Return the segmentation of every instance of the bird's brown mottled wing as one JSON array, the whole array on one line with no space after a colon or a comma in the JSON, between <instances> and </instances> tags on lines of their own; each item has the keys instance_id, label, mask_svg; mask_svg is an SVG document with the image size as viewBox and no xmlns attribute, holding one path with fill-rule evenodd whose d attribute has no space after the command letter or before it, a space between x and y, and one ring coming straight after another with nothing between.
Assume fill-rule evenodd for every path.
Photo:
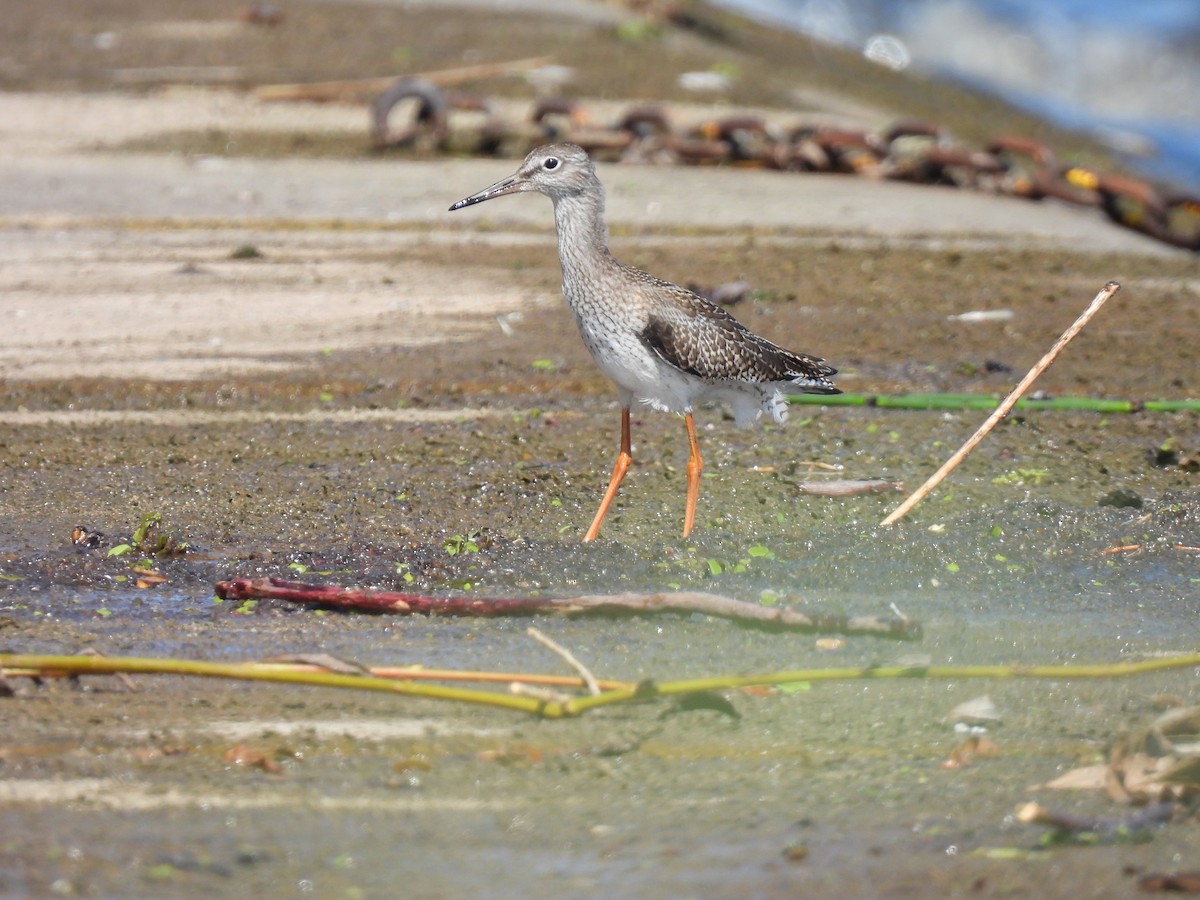
<instances>
[{"instance_id":1,"label":"bird's brown mottled wing","mask_svg":"<svg viewBox=\"0 0 1200 900\"><path fill-rule=\"evenodd\" d=\"M660 298L663 286L671 288L672 304L661 304L651 313L642 337L646 344L669 364L706 380L733 380L753 383L794 382L796 389L814 389L821 392L837 392L827 378L837 372L818 358L786 350L752 333L727 312L701 297L665 282L659 282Z\"/></svg>"}]
</instances>

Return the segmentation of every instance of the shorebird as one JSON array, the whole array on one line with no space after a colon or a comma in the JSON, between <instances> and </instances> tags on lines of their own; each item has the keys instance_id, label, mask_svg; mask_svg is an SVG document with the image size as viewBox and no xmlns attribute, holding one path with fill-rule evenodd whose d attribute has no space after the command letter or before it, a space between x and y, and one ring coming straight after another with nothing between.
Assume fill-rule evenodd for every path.
<instances>
[{"instance_id":1,"label":"shorebird","mask_svg":"<svg viewBox=\"0 0 1200 900\"><path fill-rule=\"evenodd\" d=\"M781 425L787 417L786 393L840 394L829 378L837 371L816 356L788 351L751 332L722 308L691 291L617 261L610 252L604 216L604 189L585 150L575 144L556 143L534 149L513 175L451 205L450 212L507 194L538 191L553 200L564 297L586 346L597 365L616 386L621 412L620 448L604 497L583 541L594 541L631 462L630 411L635 400L661 411L683 414L690 449L683 537L687 537L693 528L703 462L696 437L693 409L700 400L729 402L738 425L752 424L764 412Z\"/></svg>"}]
</instances>

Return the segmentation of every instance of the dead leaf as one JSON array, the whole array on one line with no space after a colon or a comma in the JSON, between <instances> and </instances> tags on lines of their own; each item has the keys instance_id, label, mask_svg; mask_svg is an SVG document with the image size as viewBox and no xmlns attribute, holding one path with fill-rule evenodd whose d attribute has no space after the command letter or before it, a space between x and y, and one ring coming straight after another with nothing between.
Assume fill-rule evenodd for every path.
<instances>
[{"instance_id":1,"label":"dead leaf","mask_svg":"<svg viewBox=\"0 0 1200 900\"><path fill-rule=\"evenodd\" d=\"M952 751L947 759L940 764L941 769L955 769L972 765L976 759L993 757L999 755L999 748L992 740L984 736L972 735Z\"/></svg>"},{"instance_id":2,"label":"dead leaf","mask_svg":"<svg viewBox=\"0 0 1200 900\"><path fill-rule=\"evenodd\" d=\"M1173 757L1154 757L1139 751L1114 760L1107 768L1109 772L1105 786L1114 800L1124 803L1143 803L1162 799L1169 791L1169 786L1159 781L1161 773L1169 768L1174 762Z\"/></svg>"},{"instance_id":3,"label":"dead leaf","mask_svg":"<svg viewBox=\"0 0 1200 900\"><path fill-rule=\"evenodd\" d=\"M276 774L283 772L281 766L276 762L268 751L256 749L244 744L238 744L226 751L223 755L224 761L233 765L247 767L258 767L269 773Z\"/></svg>"},{"instance_id":4,"label":"dead leaf","mask_svg":"<svg viewBox=\"0 0 1200 900\"><path fill-rule=\"evenodd\" d=\"M1098 790L1104 788L1109 766L1105 764L1097 764L1072 769L1055 779L1042 785L1034 786L1058 790Z\"/></svg>"}]
</instances>

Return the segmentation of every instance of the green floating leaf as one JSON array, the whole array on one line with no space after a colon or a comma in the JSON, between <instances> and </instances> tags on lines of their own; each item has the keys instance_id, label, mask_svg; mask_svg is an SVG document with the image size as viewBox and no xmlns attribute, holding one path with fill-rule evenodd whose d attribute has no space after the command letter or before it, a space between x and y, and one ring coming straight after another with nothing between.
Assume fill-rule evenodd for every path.
<instances>
[{"instance_id":1,"label":"green floating leaf","mask_svg":"<svg viewBox=\"0 0 1200 900\"><path fill-rule=\"evenodd\" d=\"M450 536L443 544L443 548L451 557L462 553L474 553L479 552L479 547L477 543L478 536L478 532L473 532L466 535L458 534Z\"/></svg>"},{"instance_id":2,"label":"green floating leaf","mask_svg":"<svg viewBox=\"0 0 1200 900\"><path fill-rule=\"evenodd\" d=\"M1003 485L1026 485L1039 486L1050 477L1051 473L1048 469L1034 468L1021 468L992 479L992 484Z\"/></svg>"},{"instance_id":3,"label":"green floating leaf","mask_svg":"<svg viewBox=\"0 0 1200 900\"><path fill-rule=\"evenodd\" d=\"M186 542L178 540L172 535L160 532L156 533L162 523L162 515L156 512L143 516L131 537L130 544L140 552L158 556L168 556L186 553L191 546ZM121 555L114 552L117 548L113 548L109 555ZM153 565L148 560L146 565Z\"/></svg>"},{"instance_id":4,"label":"green floating leaf","mask_svg":"<svg viewBox=\"0 0 1200 900\"><path fill-rule=\"evenodd\" d=\"M787 682L781 683L776 686L779 691L784 694L793 694L811 691L812 687L811 682L805 681L798 681L796 682Z\"/></svg>"},{"instance_id":5,"label":"green floating leaf","mask_svg":"<svg viewBox=\"0 0 1200 900\"><path fill-rule=\"evenodd\" d=\"M113 546L107 553L107 557L115 557L124 555L130 553L133 549L132 545L125 543L124 543Z\"/></svg>"},{"instance_id":6,"label":"green floating leaf","mask_svg":"<svg viewBox=\"0 0 1200 900\"><path fill-rule=\"evenodd\" d=\"M161 521L161 514L157 513L151 513L142 517L132 536L131 543L135 546L142 546L146 541L148 536L152 529L159 525Z\"/></svg>"}]
</instances>

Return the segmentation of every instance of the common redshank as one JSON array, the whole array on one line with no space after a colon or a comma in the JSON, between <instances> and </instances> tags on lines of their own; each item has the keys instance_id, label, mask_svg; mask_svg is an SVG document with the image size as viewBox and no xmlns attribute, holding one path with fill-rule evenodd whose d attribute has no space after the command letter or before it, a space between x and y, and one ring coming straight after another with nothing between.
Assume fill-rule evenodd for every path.
<instances>
[{"instance_id":1,"label":"common redshank","mask_svg":"<svg viewBox=\"0 0 1200 900\"><path fill-rule=\"evenodd\" d=\"M531 191L543 193L553 201L564 294L583 341L597 365L616 386L621 412L620 449L602 502L583 539L585 543L597 538L604 518L631 463L630 410L634 401L683 416L690 448L683 536L687 538L693 528L703 463L696 437L693 409L698 402L710 399L729 403L739 426L751 424L764 412L780 425L787 417L786 393L840 394L829 378L837 372L818 357L788 351L751 332L722 308L691 291L617 261L610 252L604 216L604 189L585 150L575 144L558 143L534 149L513 175L452 205L451 212L504 195Z\"/></svg>"}]
</instances>

